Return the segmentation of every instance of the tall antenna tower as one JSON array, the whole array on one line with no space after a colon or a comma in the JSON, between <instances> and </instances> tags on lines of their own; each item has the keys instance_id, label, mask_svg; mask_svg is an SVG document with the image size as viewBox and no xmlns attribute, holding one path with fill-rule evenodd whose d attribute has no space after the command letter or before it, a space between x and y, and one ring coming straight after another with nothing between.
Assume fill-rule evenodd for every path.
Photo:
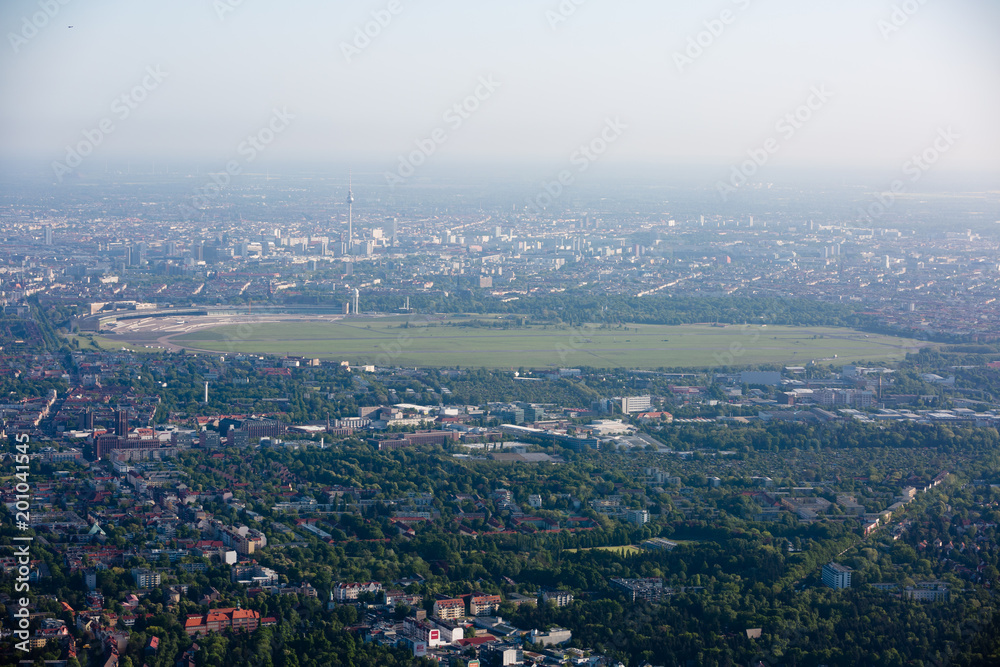
<instances>
[{"instance_id":1,"label":"tall antenna tower","mask_svg":"<svg viewBox=\"0 0 1000 667\"><path fill-rule=\"evenodd\" d=\"M347 254L352 256L353 252L353 208L354 198L352 190L352 174L349 170L349 188L347 198L347 202L349 206L349 216L348 245Z\"/></svg>"}]
</instances>

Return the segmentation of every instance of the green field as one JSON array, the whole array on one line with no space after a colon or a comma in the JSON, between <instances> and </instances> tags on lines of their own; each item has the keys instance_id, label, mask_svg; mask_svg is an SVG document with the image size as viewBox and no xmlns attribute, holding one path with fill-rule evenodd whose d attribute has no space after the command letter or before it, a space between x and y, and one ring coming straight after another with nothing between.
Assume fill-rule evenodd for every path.
<instances>
[{"instance_id":1,"label":"green field","mask_svg":"<svg viewBox=\"0 0 1000 667\"><path fill-rule=\"evenodd\" d=\"M642 553L643 550L639 547L634 545L629 545L625 546L606 546L586 548L576 549L566 549L565 551L569 553L576 553L579 551L585 551L598 550L610 552L620 556L628 556Z\"/></svg>"},{"instance_id":2,"label":"green field","mask_svg":"<svg viewBox=\"0 0 1000 667\"><path fill-rule=\"evenodd\" d=\"M348 361L355 365L368 364L424 367L553 368L583 366L613 368L699 368L728 365L745 366L769 363L849 362L858 360L897 361L920 345L919 341L834 328L812 327L679 325L633 325L620 329L580 328L531 326L507 330L469 327L410 325L404 329L404 319L397 318L349 319L328 322L298 321L220 326L175 336L170 341L196 351L288 355Z\"/></svg>"},{"instance_id":3,"label":"green field","mask_svg":"<svg viewBox=\"0 0 1000 667\"><path fill-rule=\"evenodd\" d=\"M84 335L70 334L64 334L63 337L71 346L77 340L81 350L93 352L94 348L91 343L96 344L97 348L104 351L119 351L123 349L135 352L148 352L159 351L149 349L141 345L136 345L126 342L113 340L104 336L88 334Z\"/></svg>"}]
</instances>

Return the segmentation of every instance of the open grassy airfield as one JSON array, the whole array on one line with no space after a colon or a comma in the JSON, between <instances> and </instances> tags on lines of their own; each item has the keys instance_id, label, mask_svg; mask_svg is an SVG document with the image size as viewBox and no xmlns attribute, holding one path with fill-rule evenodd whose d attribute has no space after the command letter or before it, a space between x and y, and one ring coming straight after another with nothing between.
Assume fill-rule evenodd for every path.
<instances>
[{"instance_id":1,"label":"open grassy airfield","mask_svg":"<svg viewBox=\"0 0 1000 667\"><path fill-rule=\"evenodd\" d=\"M806 364L812 361L895 361L922 345L919 341L834 328L817 327L680 325L632 325L619 329L528 326L506 330L500 329L417 324L402 317L363 318L228 324L168 336L169 343L195 351L226 353L263 353L350 361L353 365L368 364L425 367L551 368L581 366L634 368L740 366L770 363ZM469 321L457 317L452 322Z\"/></svg>"}]
</instances>

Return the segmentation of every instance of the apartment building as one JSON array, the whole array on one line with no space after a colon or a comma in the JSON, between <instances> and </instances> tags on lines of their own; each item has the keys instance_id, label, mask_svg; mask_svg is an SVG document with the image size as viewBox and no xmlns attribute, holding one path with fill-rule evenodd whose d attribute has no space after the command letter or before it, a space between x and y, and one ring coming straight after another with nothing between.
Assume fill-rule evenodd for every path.
<instances>
[{"instance_id":1,"label":"apartment building","mask_svg":"<svg viewBox=\"0 0 1000 667\"><path fill-rule=\"evenodd\" d=\"M433 616L444 620L457 620L465 617L466 613L465 602L460 599L443 599L434 601L432 612Z\"/></svg>"},{"instance_id":2,"label":"apartment building","mask_svg":"<svg viewBox=\"0 0 1000 667\"><path fill-rule=\"evenodd\" d=\"M822 572L822 580L825 585L834 589L842 589L851 587L851 568L832 562L824 565Z\"/></svg>"},{"instance_id":3,"label":"apartment building","mask_svg":"<svg viewBox=\"0 0 1000 667\"><path fill-rule=\"evenodd\" d=\"M220 608L215 609L204 615L194 615L188 616L185 622L185 631L188 636L205 635L211 632L220 632L226 630L253 632L260 626L260 613L253 610L234 608Z\"/></svg>"},{"instance_id":4,"label":"apartment building","mask_svg":"<svg viewBox=\"0 0 1000 667\"><path fill-rule=\"evenodd\" d=\"M494 615L501 604L502 600L500 595L492 595L477 593L470 598L469 605L469 611L471 616L490 616Z\"/></svg>"}]
</instances>

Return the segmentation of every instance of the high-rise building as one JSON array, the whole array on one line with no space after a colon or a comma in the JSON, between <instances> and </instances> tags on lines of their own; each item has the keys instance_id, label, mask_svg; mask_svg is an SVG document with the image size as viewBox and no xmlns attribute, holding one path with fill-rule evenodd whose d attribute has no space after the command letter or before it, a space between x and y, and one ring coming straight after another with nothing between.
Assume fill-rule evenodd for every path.
<instances>
[{"instance_id":1,"label":"high-rise building","mask_svg":"<svg viewBox=\"0 0 1000 667\"><path fill-rule=\"evenodd\" d=\"M544 407L538 406L526 406L523 411L523 418L525 422L534 422L543 420L545 417Z\"/></svg>"},{"instance_id":2,"label":"high-rise building","mask_svg":"<svg viewBox=\"0 0 1000 667\"><path fill-rule=\"evenodd\" d=\"M53 245L53 231L51 226L46 226L44 232L44 239L45 245L49 246Z\"/></svg>"},{"instance_id":3,"label":"high-rise building","mask_svg":"<svg viewBox=\"0 0 1000 667\"><path fill-rule=\"evenodd\" d=\"M127 410L118 410L115 414L116 419L115 426L115 435L119 437L127 437L128 433L128 414Z\"/></svg>"},{"instance_id":4,"label":"high-rise building","mask_svg":"<svg viewBox=\"0 0 1000 667\"><path fill-rule=\"evenodd\" d=\"M627 511L625 517L628 522L637 525L644 525L649 522L649 514L647 510L641 509L633 509Z\"/></svg>"},{"instance_id":5,"label":"high-rise building","mask_svg":"<svg viewBox=\"0 0 1000 667\"><path fill-rule=\"evenodd\" d=\"M842 589L851 587L851 568L833 562L824 565L822 572L822 580L825 585L834 589Z\"/></svg>"},{"instance_id":6,"label":"high-rise building","mask_svg":"<svg viewBox=\"0 0 1000 667\"><path fill-rule=\"evenodd\" d=\"M627 414L637 412L644 412L650 410L651 406L651 396L645 396L625 397L621 399L621 408L623 413Z\"/></svg>"}]
</instances>

